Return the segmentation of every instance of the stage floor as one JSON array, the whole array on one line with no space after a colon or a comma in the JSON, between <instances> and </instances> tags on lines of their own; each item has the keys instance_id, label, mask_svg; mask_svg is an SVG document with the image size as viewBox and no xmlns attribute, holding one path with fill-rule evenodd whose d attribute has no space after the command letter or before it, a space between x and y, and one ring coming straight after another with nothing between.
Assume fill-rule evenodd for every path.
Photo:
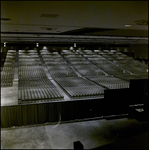
<instances>
[{"instance_id":1,"label":"stage floor","mask_svg":"<svg viewBox=\"0 0 149 150\"><path fill-rule=\"evenodd\" d=\"M85 149L90 149L102 146L114 142L119 141L117 149L125 148L128 149L148 149L148 133L147 123L141 123L133 119L122 118L124 119L102 120L95 120L75 122L60 123L56 123L37 125L17 127L5 128L1 128L1 148L4 149L73 149L73 143L76 141L80 141L83 145ZM122 145L120 145L120 140L121 142Z\"/></svg>"}]
</instances>

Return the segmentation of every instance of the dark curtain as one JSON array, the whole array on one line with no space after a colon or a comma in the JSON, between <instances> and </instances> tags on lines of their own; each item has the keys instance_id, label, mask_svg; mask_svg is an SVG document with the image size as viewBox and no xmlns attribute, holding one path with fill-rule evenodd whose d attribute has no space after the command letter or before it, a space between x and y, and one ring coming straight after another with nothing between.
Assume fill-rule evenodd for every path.
<instances>
[{"instance_id":1,"label":"dark curtain","mask_svg":"<svg viewBox=\"0 0 149 150\"><path fill-rule=\"evenodd\" d=\"M101 111L100 110L101 106L103 109L103 103L104 99L96 100L92 99L94 100L87 100L67 101L59 102L45 103L20 105L8 106L2 106L1 109L1 127L4 128L15 126L23 126L37 124L42 124L48 122L58 122L59 120L63 121L67 121L71 120L87 118L94 117L102 115Z\"/></svg>"}]
</instances>

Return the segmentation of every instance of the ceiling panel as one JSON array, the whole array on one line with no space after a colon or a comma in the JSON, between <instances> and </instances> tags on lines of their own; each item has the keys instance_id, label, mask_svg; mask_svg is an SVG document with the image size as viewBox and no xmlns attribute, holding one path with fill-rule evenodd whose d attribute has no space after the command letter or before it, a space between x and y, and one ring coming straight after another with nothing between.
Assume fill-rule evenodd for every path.
<instances>
[{"instance_id":1,"label":"ceiling panel","mask_svg":"<svg viewBox=\"0 0 149 150\"><path fill-rule=\"evenodd\" d=\"M28 37L40 36L39 34L47 36L47 33L49 35L71 35L102 36L130 36L144 37L148 37L148 1L1 1L1 19L5 18L1 22L1 36L2 42L6 41L11 42L10 38L16 37L13 41L17 41L17 37L22 37L26 36L25 33L28 33ZM83 29L89 29L83 32L82 31ZM135 21L140 21L140 24ZM125 25L132 25L126 27ZM9 37L7 40L8 35L9 33Z\"/></svg>"}]
</instances>

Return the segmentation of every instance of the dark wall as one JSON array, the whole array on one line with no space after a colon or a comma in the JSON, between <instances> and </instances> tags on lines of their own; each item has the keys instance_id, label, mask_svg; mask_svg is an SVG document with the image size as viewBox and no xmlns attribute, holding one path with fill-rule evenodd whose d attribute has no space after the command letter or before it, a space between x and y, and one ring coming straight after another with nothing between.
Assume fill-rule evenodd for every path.
<instances>
[{"instance_id":1,"label":"dark wall","mask_svg":"<svg viewBox=\"0 0 149 150\"><path fill-rule=\"evenodd\" d=\"M115 48L118 50L116 51L120 51L129 56L141 61L143 61L148 64L148 44L130 44L129 47L119 47Z\"/></svg>"},{"instance_id":2,"label":"dark wall","mask_svg":"<svg viewBox=\"0 0 149 150\"><path fill-rule=\"evenodd\" d=\"M129 51L134 53L134 58L138 58L143 59L141 58L146 59L148 59L148 44L131 44L129 48Z\"/></svg>"}]
</instances>

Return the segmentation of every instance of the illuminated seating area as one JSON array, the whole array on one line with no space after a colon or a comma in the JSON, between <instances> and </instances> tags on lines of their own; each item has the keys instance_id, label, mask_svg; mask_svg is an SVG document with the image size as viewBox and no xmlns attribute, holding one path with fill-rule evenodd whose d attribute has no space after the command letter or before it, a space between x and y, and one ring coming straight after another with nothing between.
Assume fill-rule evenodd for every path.
<instances>
[{"instance_id":1,"label":"illuminated seating area","mask_svg":"<svg viewBox=\"0 0 149 150\"><path fill-rule=\"evenodd\" d=\"M97 76L100 75L104 75L104 74L100 69L85 58L81 55L78 53L78 50L76 53L69 55L71 54L63 54L64 56L73 67L83 76L93 75ZM91 55L90 55L92 57L96 57Z\"/></svg>"},{"instance_id":2,"label":"illuminated seating area","mask_svg":"<svg viewBox=\"0 0 149 150\"><path fill-rule=\"evenodd\" d=\"M117 65L116 61L124 61L125 63L129 61L132 61L132 65L139 65L140 62L137 61L130 57L115 50L80 50L62 50L59 52L51 52L47 50L42 50L41 53L44 60L48 68L50 73L53 78L64 90L71 98L74 97L78 97L88 95L100 95L104 94L103 89L118 89L129 88L129 83L130 79L141 79L145 77L146 79L147 74L141 74L146 72L140 72L139 68L135 70L137 70L139 74L137 75L133 74L129 70L125 69L125 67L118 65ZM82 83L86 82L88 81L94 83L95 83L95 85L91 87L89 86L87 87L83 86L82 88ZM94 86L96 90L99 87L99 91L94 90ZM78 84L73 84L76 82ZM142 67L143 69L146 67Z\"/></svg>"},{"instance_id":3,"label":"illuminated seating area","mask_svg":"<svg viewBox=\"0 0 149 150\"><path fill-rule=\"evenodd\" d=\"M97 77L89 76L87 78L105 87L109 89L118 89L125 88L129 88L129 82L125 81L115 77L109 76L104 76L102 75Z\"/></svg>"},{"instance_id":4,"label":"illuminated seating area","mask_svg":"<svg viewBox=\"0 0 149 150\"><path fill-rule=\"evenodd\" d=\"M115 61L116 64L126 69L132 73L136 74L141 73L147 73L147 65L146 67L142 65L139 65L141 64L132 60L128 60L118 61L119 60Z\"/></svg>"},{"instance_id":5,"label":"illuminated seating area","mask_svg":"<svg viewBox=\"0 0 149 150\"><path fill-rule=\"evenodd\" d=\"M107 68L107 66L109 70L107 71L110 71L110 69L114 69L116 67L118 68L118 67L122 69L123 71L123 73L111 73L115 76L123 76L127 77L128 76L132 77L133 80L133 76L134 74L134 79L136 74L138 79L141 78L142 74L144 74L144 76L147 76L148 72L148 68L147 64L140 62L140 61L126 55L120 52L115 51L111 50L112 51L105 50L107 51L103 50L95 50L93 51L107 60L108 61L105 61L108 65L105 65L105 67L101 65L99 65L99 67L103 68L101 67ZM109 64L110 63L115 66L115 67L108 67Z\"/></svg>"},{"instance_id":6,"label":"illuminated seating area","mask_svg":"<svg viewBox=\"0 0 149 150\"><path fill-rule=\"evenodd\" d=\"M126 81L130 82L131 79L148 79L148 73L144 73L146 74L124 74L116 75L114 76L123 80L127 80Z\"/></svg>"},{"instance_id":7,"label":"illuminated seating area","mask_svg":"<svg viewBox=\"0 0 149 150\"><path fill-rule=\"evenodd\" d=\"M104 58L105 58L111 62L116 66L118 66L124 69L126 74L127 70L130 73L138 74L143 73L147 73L147 68L148 68L147 64L143 63L139 62L141 61L135 60L135 59L124 54L120 52L112 52L107 50L106 53L103 54L102 51L94 50L96 53L100 55ZM103 52L105 52L104 49Z\"/></svg>"},{"instance_id":8,"label":"illuminated seating area","mask_svg":"<svg viewBox=\"0 0 149 150\"><path fill-rule=\"evenodd\" d=\"M8 87L13 85L14 73L15 66L15 62L16 50L8 50L4 64L4 65L1 72L1 86L4 87Z\"/></svg>"},{"instance_id":9,"label":"illuminated seating area","mask_svg":"<svg viewBox=\"0 0 149 150\"><path fill-rule=\"evenodd\" d=\"M40 99L40 101L47 100L53 101L56 99L64 97L59 93L59 92L54 85L47 77L43 69L42 64L39 58L38 54L36 50L28 50L30 51L19 50L19 85L18 98L20 101L20 103L25 102L39 102Z\"/></svg>"},{"instance_id":10,"label":"illuminated seating area","mask_svg":"<svg viewBox=\"0 0 149 150\"><path fill-rule=\"evenodd\" d=\"M59 53L56 54L55 52L53 53L49 51L43 50L40 51L40 52L45 63L48 69L51 76L68 95L70 98L70 99L75 97L76 98L86 98L87 95L89 99L90 96L97 96L99 97L104 94L104 88L81 77L77 77L80 75L78 73L73 66L75 65L73 64L80 64L80 65L84 62L84 58L76 53L72 51L68 50L62 50L59 55ZM90 64L90 62L86 60L85 63L86 64ZM59 64L56 63L60 62L59 63ZM82 62L81 64L79 63Z\"/></svg>"},{"instance_id":11,"label":"illuminated seating area","mask_svg":"<svg viewBox=\"0 0 149 150\"><path fill-rule=\"evenodd\" d=\"M58 52L53 52L53 53L45 50L41 50L40 52L45 63L47 67L49 72L53 78L60 77L66 77L73 76L77 76L74 71L64 60L59 54Z\"/></svg>"},{"instance_id":12,"label":"illuminated seating area","mask_svg":"<svg viewBox=\"0 0 149 150\"><path fill-rule=\"evenodd\" d=\"M63 100L65 100L65 95L67 95L70 100L75 99L98 98L104 97L104 89L120 89L129 88L129 84L131 79L148 79L147 65L136 60L122 53L115 50L69 50L65 49L58 51L42 49L43 50L19 50L18 53L19 59L15 60L17 50L8 50L4 65L2 69L1 76L1 86L12 86L14 75L14 70L15 62L19 61L18 62L18 99L20 104L23 103L49 102ZM46 68L51 77L49 78L44 68ZM63 90L60 93L59 89Z\"/></svg>"},{"instance_id":13,"label":"illuminated seating area","mask_svg":"<svg viewBox=\"0 0 149 150\"><path fill-rule=\"evenodd\" d=\"M108 53L109 52L107 51L101 51L95 50L95 52L94 52L90 50L87 50L83 51L78 51L79 55L80 54L92 63L93 64L88 67L90 68L89 70L87 65L85 70L82 69L85 68L85 65L81 67L76 66L76 68L79 68L79 70L82 74L83 70L86 74L84 74L85 77L90 80L107 89L114 89L129 88L129 82L127 82L118 78L112 76L115 74L123 74L127 72L122 69L122 68L115 65L110 62L110 61L98 54L100 52L102 54ZM109 51L110 54L108 55L112 55L114 53L110 53ZM90 73L90 74L88 73L89 71Z\"/></svg>"},{"instance_id":14,"label":"illuminated seating area","mask_svg":"<svg viewBox=\"0 0 149 150\"><path fill-rule=\"evenodd\" d=\"M70 77L68 78L55 78L55 79L59 84L59 85L63 87L68 94L72 97L88 96L90 96L103 95L104 93L104 88L100 86L96 85L98 84L92 83L93 82L86 80L88 79L84 79L80 77Z\"/></svg>"}]
</instances>

